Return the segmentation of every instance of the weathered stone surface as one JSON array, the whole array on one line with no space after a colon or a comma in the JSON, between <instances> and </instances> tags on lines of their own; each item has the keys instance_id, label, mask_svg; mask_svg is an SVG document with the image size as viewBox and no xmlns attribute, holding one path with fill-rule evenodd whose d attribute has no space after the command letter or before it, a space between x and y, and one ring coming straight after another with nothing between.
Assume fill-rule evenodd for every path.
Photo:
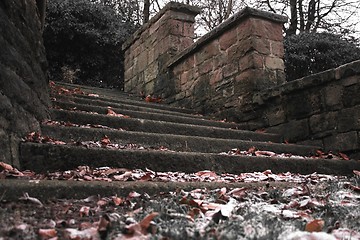
<instances>
[{"instance_id":1,"label":"weathered stone surface","mask_svg":"<svg viewBox=\"0 0 360 240\"><path fill-rule=\"evenodd\" d=\"M354 151L359 149L359 139L358 132L354 131L350 131L352 132L340 133L324 139L324 146L325 150L338 152L339 151Z\"/></svg>"},{"instance_id":2,"label":"weathered stone surface","mask_svg":"<svg viewBox=\"0 0 360 240\"><path fill-rule=\"evenodd\" d=\"M30 131L39 131L39 121L48 117L47 109L50 104L48 93L46 75L47 63L41 33L41 26L36 7L36 2L28 0L23 1L17 0L12 1L2 1L0 5L0 44L1 48L0 61L0 133L1 137L0 144L0 161L4 161L16 165L18 164L18 145L20 138Z\"/></svg>"}]
</instances>

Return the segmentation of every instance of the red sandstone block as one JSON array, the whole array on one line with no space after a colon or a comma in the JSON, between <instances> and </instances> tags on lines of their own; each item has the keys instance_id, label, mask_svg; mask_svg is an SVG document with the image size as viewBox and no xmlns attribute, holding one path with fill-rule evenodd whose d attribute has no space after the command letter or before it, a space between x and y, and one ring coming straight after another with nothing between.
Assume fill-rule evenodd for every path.
<instances>
[{"instance_id":1,"label":"red sandstone block","mask_svg":"<svg viewBox=\"0 0 360 240\"><path fill-rule=\"evenodd\" d=\"M222 70L222 68L219 68L215 70L211 73L210 78L210 85L213 86L217 83L221 81L223 78L222 73L223 75Z\"/></svg>"},{"instance_id":2,"label":"red sandstone block","mask_svg":"<svg viewBox=\"0 0 360 240\"><path fill-rule=\"evenodd\" d=\"M189 71L184 71L180 76L180 85L183 85L187 83L190 77L189 78L189 74L190 76Z\"/></svg>"},{"instance_id":3,"label":"red sandstone block","mask_svg":"<svg viewBox=\"0 0 360 240\"><path fill-rule=\"evenodd\" d=\"M170 19L167 24L168 24L169 31L167 31L171 34L182 36L183 36L183 22L179 21L180 20Z\"/></svg>"},{"instance_id":4,"label":"red sandstone block","mask_svg":"<svg viewBox=\"0 0 360 240\"><path fill-rule=\"evenodd\" d=\"M223 78L226 78L237 73L239 71L238 66L238 62L236 61L234 62L230 62L226 64L223 68Z\"/></svg>"},{"instance_id":5,"label":"red sandstone block","mask_svg":"<svg viewBox=\"0 0 360 240\"><path fill-rule=\"evenodd\" d=\"M267 69L278 70L284 70L284 64L283 59L275 57L269 57L269 56L265 58L265 65Z\"/></svg>"},{"instance_id":6,"label":"red sandstone block","mask_svg":"<svg viewBox=\"0 0 360 240\"><path fill-rule=\"evenodd\" d=\"M220 36L219 40L220 50L224 50L228 49L231 45L235 44L237 40L237 34L236 29L231 29L231 30L224 33Z\"/></svg>"},{"instance_id":7,"label":"red sandstone block","mask_svg":"<svg viewBox=\"0 0 360 240\"><path fill-rule=\"evenodd\" d=\"M227 56L226 52L220 52L219 54L213 57L214 65L214 69L221 68L227 61Z\"/></svg>"},{"instance_id":8,"label":"red sandstone block","mask_svg":"<svg viewBox=\"0 0 360 240\"><path fill-rule=\"evenodd\" d=\"M203 62L198 66L198 70L200 75L207 73L213 70L213 62L210 58L209 60L207 60Z\"/></svg>"},{"instance_id":9,"label":"red sandstone block","mask_svg":"<svg viewBox=\"0 0 360 240\"><path fill-rule=\"evenodd\" d=\"M252 28L253 35L264 37L270 39L270 40L283 41L282 28L282 24L272 22L253 18L255 19L251 19L252 23Z\"/></svg>"},{"instance_id":10,"label":"red sandstone block","mask_svg":"<svg viewBox=\"0 0 360 240\"><path fill-rule=\"evenodd\" d=\"M284 56L284 45L282 41L281 42L277 41L270 41L271 55L281 58L285 57Z\"/></svg>"},{"instance_id":11,"label":"red sandstone block","mask_svg":"<svg viewBox=\"0 0 360 240\"><path fill-rule=\"evenodd\" d=\"M201 50L195 54L196 56L196 61L198 65L205 61L210 59L214 56L220 53L219 48L218 41L216 40L213 41L203 47L202 50Z\"/></svg>"},{"instance_id":12,"label":"red sandstone block","mask_svg":"<svg viewBox=\"0 0 360 240\"><path fill-rule=\"evenodd\" d=\"M240 71L244 71L248 69L255 69L255 68L259 69L263 69L264 67L264 60L263 56L256 52L251 52L253 53L249 53L242 57L239 61L239 67Z\"/></svg>"},{"instance_id":13,"label":"red sandstone block","mask_svg":"<svg viewBox=\"0 0 360 240\"><path fill-rule=\"evenodd\" d=\"M148 63L147 55L147 51L142 51L144 52L141 52L137 60L138 60L138 71L142 71L147 67Z\"/></svg>"},{"instance_id":14,"label":"red sandstone block","mask_svg":"<svg viewBox=\"0 0 360 240\"><path fill-rule=\"evenodd\" d=\"M270 55L271 51L270 43L268 39L257 37L253 36L252 38L251 36L251 41L253 49L262 54L266 55Z\"/></svg>"},{"instance_id":15,"label":"red sandstone block","mask_svg":"<svg viewBox=\"0 0 360 240\"><path fill-rule=\"evenodd\" d=\"M194 36L194 23L190 22L184 22L183 25L183 36L188 37L192 39Z\"/></svg>"},{"instance_id":16,"label":"red sandstone block","mask_svg":"<svg viewBox=\"0 0 360 240\"><path fill-rule=\"evenodd\" d=\"M245 19L244 21L239 24L236 28L237 34L237 38L238 40L245 39L252 35L252 21L249 19Z\"/></svg>"}]
</instances>

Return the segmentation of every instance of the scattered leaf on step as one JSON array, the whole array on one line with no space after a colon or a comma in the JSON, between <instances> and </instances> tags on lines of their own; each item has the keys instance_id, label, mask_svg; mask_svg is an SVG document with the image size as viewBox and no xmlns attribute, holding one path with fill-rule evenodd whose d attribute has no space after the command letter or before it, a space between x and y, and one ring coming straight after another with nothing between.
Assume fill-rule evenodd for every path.
<instances>
[{"instance_id":1,"label":"scattered leaf on step","mask_svg":"<svg viewBox=\"0 0 360 240\"><path fill-rule=\"evenodd\" d=\"M39 229L38 234L41 239L48 239L53 238L57 236L57 231L54 229Z\"/></svg>"},{"instance_id":2,"label":"scattered leaf on step","mask_svg":"<svg viewBox=\"0 0 360 240\"><path fill-rule=\"evenodd\" d=\"M350 160L350 159L346 154L339 152L339 156L344 160Z\"/></svg>"},{"instance_id":3,"label":"scattered leaf on step","mask_svg":"<svg viewBox=\"0 0 360 240\"><path fill-rule=\"evenodd\" d=\"M312 221L307 223L305 227L305 231L310 232L321 232L323 228L325 223L324 220L320 219L316 219Z\"/></svg>"}]
</instances>

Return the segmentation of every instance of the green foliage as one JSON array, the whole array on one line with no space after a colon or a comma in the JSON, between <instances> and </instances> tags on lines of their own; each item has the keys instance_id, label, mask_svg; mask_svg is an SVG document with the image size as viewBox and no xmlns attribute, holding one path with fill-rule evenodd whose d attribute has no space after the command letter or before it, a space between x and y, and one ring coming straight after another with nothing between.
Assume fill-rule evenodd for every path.
<instances>
[{"instance_id":1,"label":"green foliage","mask_svg":"<svg viewBox=\"0 0 360 240\"><path fill-rule=\"evenodd\" d=\"M360 59L360 49L354 44L343 39L338 35L327 33L304 33L297 35L293 35L286 37L284 42L285 52L285 66L287 78L288 81L294 80L302 77L323 71L329 69L334 68L349 62Z\"/></svg>"},{"instance_id":2,"label":"green foliage","mask_svg":"<svg viewBox=\"0 0 360 240\"><path fill-rule=\"evenodd\" d=\"M89 0L50 0L48 6L46 24L44 32L44 42L50 67L51 80L62 80L95 86L112 87L116 87L121 88L123 84L123 54L120 46L135 29L133 24L123 22L122 17L111 8L102 4L90 2Z\"/></svg>"}]
</instances>

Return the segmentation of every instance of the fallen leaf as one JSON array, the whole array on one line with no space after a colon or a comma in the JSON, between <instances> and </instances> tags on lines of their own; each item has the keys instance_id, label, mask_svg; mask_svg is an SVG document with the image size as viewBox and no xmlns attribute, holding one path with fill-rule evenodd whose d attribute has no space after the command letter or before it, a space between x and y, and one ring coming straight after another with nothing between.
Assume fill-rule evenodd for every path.
<instances>
[{"instance_id":1,"label":"fallen leaf","mask_svg":"<svg viewBox=\"0 0 360 240\"><path fill-rule=\"evenodd\" d=\"M80 217L87 216L89 216L90 211L90 207L86 206L82 206L79 211L80 215Z\"/></svg>"},{"instance_id":2,"label":"fallen leaf","mask_svg":"<svg viewBox=\"0 0 360 240\"><path fill-rule=\"evenodd\" d=\"M360 171L356 170L353 170L353 173L358 176L360 176Z\"/></svg>"},{"instance_id":3,"label":"fallen leaf","mask_svg":"<svg viewBox=\"0 0 360 240\"><path fill-rule=\"evenodd\" d=\"M214 172L207 170L203 170L205 171L201 171L194 173L198 176L202 176L200 177L206 178L213 177L213 178L217 177L217 174Z\"/></svg>"},{"instance_id":4,"label":"fallen leaf","mask_svg":"<svg viewBox=\"0 0 360 240\"><path fill-rule=\"evenodd\" d=\"M2 162L0 162L0 166L2 169L3 170L12 171L13 169L14 168L10 165L6 163Z\"/></svg>"},{"instance_id":5,"label":"fallen leaf","mask_svg":"<svg viewBox=\"0 0 360 240\"><path fill-rule=\"evenodd\" d=\"M32 197L30 197L28 193L24 193L24 196L19 198L19 200L20 200L32 203L42 207L43 205L39 199Z\"/></svg>"},{"instance_id":6,"label":"fallen leaf","mask_svg":"<svg viewBox=\"0 0 360 240\"><path fill-rule=\"evenodd\" d=\"M53 238L57 236L57 231L54 229L39 229L38 233L41 239L46 239Z\"/></svg>"},{"instance_id":7,"label":"fallen leaf","mask_svg":"<svg viewBox=\"0 0 360 240\"><path fill-rule=\"evenodd\" d=\"M321 232L323 228L325 223L324 220L320 219L316 219L312 221L307 223L305 227L305 231L310 232Z\"/></svg>"},{"instance_id":8,"label":"fallen leaf","mask_svg":"<svg viewBox=\"0 0 360 240\"><path fill-rule=\"evenodd\" d=\"M98 229L94 227L86 229L83 230L80 230L72 228L68 228L64 230L64 239L75 240L100 240L101 238L99 234Z\"/></svg>"},{"instance_id":9,"label":"fallen leaf","mask_svg":"<svg viewBox=\"0 0 360 240\"><path fill-rule=\"evenodd\" d=\"M107 145L111 144L111 142L109 138L105 135L101 140L100 142L103 146L107 146Z\"/></svg>"},{"instance_id":10,"label":"fallen leaf","mask_svg":"<svg viewBox=\"0 0 360 240\"><path fill-rule=\"evenodd\" d=\"M142 219L139 224L140 224L140 226L144 229L150 228L149 227L151 222L155 217L159 215L159 213L157 212L153 212L149 214Z\"/></svg>"},{"instance_id":11,"label":"fallen leaf","mask_svg":"<svg viewBox=\"0 0 360 240\"><path fill-rule=\"evenodd\" d=\"M344 160L350 160L350 159L346 154L339 152L339 156Z\"/></svg>"},{"instance_id":12,"label":"fallen leaf","mask_svg":"<svg viewBox=\"0 0 360 240\"><path fill-rule=\"evenodd\" d=\"M276 153L269 151L255 151L255 155L258 156L269 156L271 157L276 155Z\"/></svg>"}]
</instances>

